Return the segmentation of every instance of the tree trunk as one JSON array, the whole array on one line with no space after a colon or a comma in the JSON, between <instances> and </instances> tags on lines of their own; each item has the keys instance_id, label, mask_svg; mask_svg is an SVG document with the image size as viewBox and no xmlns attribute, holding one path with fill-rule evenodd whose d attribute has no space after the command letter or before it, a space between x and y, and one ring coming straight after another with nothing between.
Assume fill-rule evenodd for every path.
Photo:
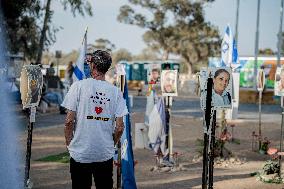
<instances>
[{"instance_id":1,"label":"tree trunk","mask_svg":"<svg viewBox=\"0 0 284 189\"><path fill-rule=\"evenodd\" d=\"M192 66L193 66L191 62L187 60L186 62L187 68L187 72L188 70L187 74L189 78L191 78L193 71Z\"/></svg>"},{"instance_id":2,"label":"tree trunk","mask_svg":"<svg viewBox=\"0 0 284 189\"><path fill-rule=\"evenodd\" d=\"M168 60L169 55L169 51L168 50L164 50L162 58L162 60Z\"/></svg>"},{"instance_id":3,"label":"tree trunk","mask_svg":"<svg viewBox=\"0 0 284 189\"><path fill-rule=\"evenodd\" d=\"M41 64L41 61L43 49L44 47L44 43L46 39L46 32L48 27L47 23L48 25L48 21L50 18L50 8L51 0L47 0L46 8L45 13L44 21L43 26L41 33L39 45L38 50L36 61L37 64Z\"/></svg>"}]
</instances>

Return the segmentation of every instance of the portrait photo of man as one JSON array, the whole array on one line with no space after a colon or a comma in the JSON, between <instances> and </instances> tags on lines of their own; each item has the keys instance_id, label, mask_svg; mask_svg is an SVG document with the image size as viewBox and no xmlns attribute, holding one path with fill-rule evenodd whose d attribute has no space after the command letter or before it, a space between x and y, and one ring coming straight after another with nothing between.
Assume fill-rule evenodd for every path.
<instances>
[{"instance_id":1,"label":"portrait photo of man","mask_svg":"<svg viewBox=\"0 0 284 189\"><path fill-rule=\"evenodd\" d=\"M155 84L159 82L160 82L160 77L161 69L159 65L153 65L155 64L151 65L150 64L148 71L148 83Z\"/></svg>"},{"instance_id":2,"label":"portrait photo of man","mask_svg":"<svg viewBox=\"0 0 284 189\"><path fill-rule=\"evenodd\" d=\"M177 96L177 70L163 70L161 76L162 95L165 96Z\"/></svg>"}]
</instances>

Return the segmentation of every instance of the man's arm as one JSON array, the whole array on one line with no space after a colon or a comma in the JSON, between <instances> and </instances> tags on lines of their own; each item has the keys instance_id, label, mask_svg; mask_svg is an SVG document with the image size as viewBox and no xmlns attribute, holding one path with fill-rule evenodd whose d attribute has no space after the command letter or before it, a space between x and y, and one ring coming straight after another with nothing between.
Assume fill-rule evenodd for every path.
<instances>
[{"instance_id":1,"label":"man's arm","mask_svg":"<svg viewBox=\"0 0 284 189\"><path fill-rule=\"evenodd\" d=\"M114 144L116 145L118 141L119 141L124 129L123 117L117 117L116 120L116 127L115 129L113 139L114 137Z\"/></svg>"},{"instance_id":2,"label":"man's arm","mask_svg":"<svg viewBox=\"0 0 284 189\"><path fill-rule=\"evenodd\" d=\"M76 112L68 110L67 115L65 121L65 129L64 127L65 138L66 146L70 146L69 145L73 137L73 131L74 127L75 115Z\"/></svg>"}]
</instances>

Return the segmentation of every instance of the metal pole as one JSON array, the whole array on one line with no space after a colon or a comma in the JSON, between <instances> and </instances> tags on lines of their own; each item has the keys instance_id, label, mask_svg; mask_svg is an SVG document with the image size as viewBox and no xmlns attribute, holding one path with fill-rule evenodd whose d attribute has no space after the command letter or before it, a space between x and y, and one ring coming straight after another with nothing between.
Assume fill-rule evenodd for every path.
<instances>
[{"instance_id":1,"label":"metal pole","mask_svg":"<svg viewBox=\"0 0 284 189\"><path fill-rule=\"evenodd\" d=\"M258 138L259 144L259 151L261 148L262 140L261 142L262 138L261 125L261 111L262 97L262 91L259 91L259 140Z\"/></svg>"},{"instance_id":2,"label":"metal pole","mask_svg":"<svg viewBox=\"0 0 284 189\"><path fill-rule=\"evenodd\" d=\"M236 46L238 46L238 29L239 15L239 8L240 0L237 0L237 4L236 17L236 21L235 25L236 23L235 28L235 36Z\"/></svg>"},{"instance_id":3,"label":"metal pole","mask_svg":"<svg viewBox=\"0 0 284 189\"><path fill-rule=\"evenodd\" d=\"M172 162L173 158L173 138L171 124L170 120L172 119L170 119L171 115L171 106L172 98L170 95L168 98L169 107L168 105L168 113L169 117L168 121L169 129L169 161Z\"/></svg>"},{"instance_id":4,"label":"metal pole","mask_svg":"<svg viewBox=\"0 0 284 189\"><path fill-rule=\"evenodd\" d=\"M256 79L257 71L258 53L259 37L259 20L260 4L260 0L258 0L257 9L257 17L256 30L255 45L255 55L254 70L254 86L255 90L257 88L256 83L257 83Z\"/></svg>"},{"instance_id":5,"label":"metal pole","mask_svg":"<svg viewBox=\"0 0 284 189\"><path fill-rule=\"evenodd\" d=\"M60 76L59 71L59 58L57 58L57 76L61 77Z\"/></svg>"},{"instance_id":6,"label":"metal pole","mask_svg":"<svg viewBox=\"0 0 284 189\"><path fill-rule=\"evenodd\" d=\"M277 67L279 67L281 66L280 61L281 52L282 40L282 30L283 16L284 0L281 1L280 14L280 23L278 35L278 45L277 62ZM281 96L281 100L282 116L281 124L280 141L280 152L282 152L283 134L284 115L284 107L283 96ZM281 154L279 157L279 171L278 176L281 177Z\"/></svg>"},{"instance_id":7,"label":"metal pole","mask_svg":"<svg viewBox=\"0 0 284 189\"><path fill-rule=\"evenodd\" d=\"M28 129L27 146L26 152L26 156L25 171L25 178L24 183L26 188L30 188L30 183L31 185L30 178L30 167L31 153L32 139L32 135L34 123L30 121L29 120ZM31 113L31 109L29 110L28 119L30 120Z\"/></svg>"},{"instance_id":8,"label":"metal pole","mask_svg":"<svg viewBox=\"0 0 284 189\"><path fill-rule=\"evenodd\" d=\"M213 189L213 180L214 176L213 178L214 162L214 152L215 136L216 120L216 110L214 110L213 118L212 120L211 127L212 125L211 136L211 140L209 145L210 149L209 160L209 176L208 183L209 187L207 188L212 189Z\"/></svg>"},{"instance_id":9,"label":"metal pole","mask_svg":"<svg viewBox=\"0 0 284 189\"><path fill-rule=\"evenodd\" d=\"M203 163L202 182L202 189L207 189L208 173L208 148L209 136L207 132L208 132L211 122L211 115L212 103L211 105L212 97L212 92L213 80L212 78L208 78L207 83L207 88L206 103L205 118L206 130L204 133L204 140L203 159Z\"/></svg>"},{"instance_id":10,"label":"metal pole","mask_svg":"<svg viewBox=\"0 0 284 189\"><path fill-rule=\"evenodd\" d=\"M283 18L283 14L284 0L281 1L280 14L280 23L278 35L278 47L277 52L278 50L277 57L277 67L278 67L282 66L280 64L281 51L282 41L282 28Z\"/></svg>"},{"instance_id":11,"label":"metal pole","mask_svg":"<svg viewBox=\"0 0 284 189\"><path fill-rule=\"evenodd\" d=\"M170 118L170 98L168 95L165 100L166 100L165 117L166 115L166 147L169 151L169 155L168 153L167 158L168 162L170 159L170 124L169 126Z\"/></svg>"},{"instance_id":12,"label":"metal pole","mask_svg":"<svg viewBox=\"0 0 284 189\"><path fill-rule=\"evenodd\" d=\"M283 137L283 133L284 117L284 107L283 102L284 98L282 95L281 97L281 104L282 112L281 125L280 140L280 152L282 152ZM281 166L282 168L281 163L281 155L279 155L278 164L279 162L279 169L278 176L281 177Z\"/></svg>"}]
</instances>

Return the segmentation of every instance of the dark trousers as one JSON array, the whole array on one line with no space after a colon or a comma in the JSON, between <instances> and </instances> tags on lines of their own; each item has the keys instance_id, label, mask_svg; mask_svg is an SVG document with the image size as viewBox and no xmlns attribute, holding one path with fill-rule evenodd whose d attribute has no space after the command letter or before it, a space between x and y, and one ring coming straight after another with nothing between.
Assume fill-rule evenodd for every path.
<instances>
[{"instance_id":1,"label":"dark trousers","mask_svg":"<svg viewBox=\"0 0 284 189\"><path fill-rule=\"evenodd\" d=\"M76 162L72 157L70 160L70 170L72 182L72 189L91 189L92 183L92 176L94 177L94 181L95 183L96 189L112 189L113 187L113 159L108 160L103 162L85 163L82 163Z\"/></svg>"}]
</instances>

